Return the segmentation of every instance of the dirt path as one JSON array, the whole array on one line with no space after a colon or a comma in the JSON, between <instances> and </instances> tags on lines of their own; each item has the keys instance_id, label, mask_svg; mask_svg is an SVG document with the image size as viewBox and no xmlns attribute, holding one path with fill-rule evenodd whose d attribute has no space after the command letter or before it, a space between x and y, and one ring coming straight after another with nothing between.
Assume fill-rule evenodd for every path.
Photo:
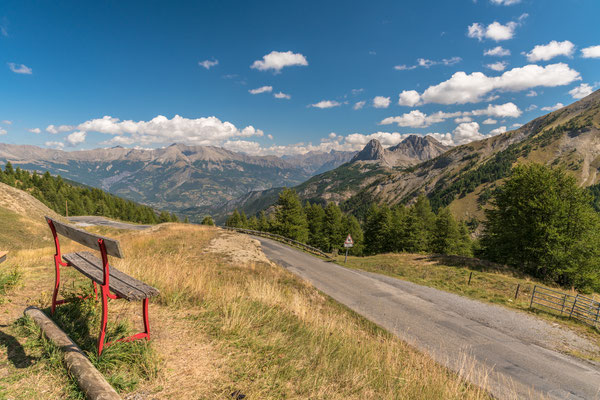
<instances>
[{"instance_id":1,"label":"dirt path","mask_svg":"<svg viewBox=\"0 0 600 400\"><path fill-rule=\"evenodd\" d=\"M493 394L500 398L508 398L507 387L517 391L519 398L531 398L531 388L552 398L563 399L589 399L600 398L600 368L587 362L564 355L558 351L566 344L586 347L595 345L569 331L530 316L501 307L472 300L450 293L373 273L351 270L322 260L272 240L256 237L262 244L263 250L268 258L310 282L320 290L362 315L432 355L437 361L459 372L464 368L465 354L474 359L478 369L491 371L487 379Z\"/></svg>"}]
</instances>

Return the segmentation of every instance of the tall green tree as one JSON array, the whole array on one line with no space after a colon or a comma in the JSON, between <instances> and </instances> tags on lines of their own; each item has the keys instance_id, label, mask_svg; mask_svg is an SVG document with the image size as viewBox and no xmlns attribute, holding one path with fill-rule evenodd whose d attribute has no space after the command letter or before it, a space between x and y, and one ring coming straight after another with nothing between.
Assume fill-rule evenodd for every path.
<instances>
[{"instance_id":1,"label":"tall green tree","mask_svg":"<svg viewBox=\"0 0 600 400\"><path fill-rule=\"evenodd\" d=\"M590 205L590 196L588 192L578 187L576 180L561 169L552 169L539 163L515 167L511 175L492 197L493 208L487 211L484 234L481 241L485 256L494 261L513 265L534 276L564 285L581 288L600 287L600 255L599 218Z\"/></svg>"},{"instance_id":2,"label":"tall green tree","mask_svg":"<svg viewBox=\"0 0 600 400\"><path fill-rule=\"evenodd\" d=\"M363 254L364 246L364 241L363 232L359 222L355 216L351 215L342 215L341 228L344 238L349 234L352 238L354 243L353 246L349 250L349 254L358 256Z\"/></svg>"},{"instance_id":3,"label":"tall green tree","mask_svg":"<svg viewBox=\"0 0 600 400\"><path fill-rule=\"evenodd\" d=\"M306 242L308 238L308 228L306 218L299 198L295 191L286 187L279 195L278 201L275 214L275 224L274 229L277 234L302 242Z\"/></svg>"},{"instance_id":4,"label":"tall green tree","mask_svg":"<svg viewBox=\"0 0 600 400\"><path fill-rule=\"evenodd\" d=\"M324 230L325 212L321 205L307 203L304 208L308 229L308 241L307 243L324 251L328 251L328 241Z\"/></svg>"},{"instance_id":5,"label":"tall green tree","mask_svg":"<svg viewBox=\"0 0 600 400\"><path fill-rule=\"evenodd\" d=\"M328 244L328 248L327 251L332 251L342 248L345 237L342 231L342 213L338 205L332 202L327 204L324 210L323 232Z\"/></svg>"}]
</instances>

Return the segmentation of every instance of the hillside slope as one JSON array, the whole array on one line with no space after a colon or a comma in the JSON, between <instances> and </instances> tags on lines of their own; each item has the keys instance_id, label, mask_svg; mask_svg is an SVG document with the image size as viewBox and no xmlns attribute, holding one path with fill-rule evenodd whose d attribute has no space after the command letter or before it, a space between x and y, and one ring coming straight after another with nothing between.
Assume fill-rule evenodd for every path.
<instances>
[{"instance_id":1,"label":"hillside slope","mask_svg":"<svg viewBox=\"0 0 600 400\"><path fill-rule=\"evenodd\" d=\"M373 141L349 163L314 177L295 187L302 199L318 202L332 201L342 205L346 210L360 214L370 202L386 203L391 205L410 202L422 193L429 198L434 208L449 206L459 219L480 218L492 190L508 175L515 164L533 162L562 167L574 175L582 186L591 186L600 181L600 91L596 91L587 97L566 107L538 118L515 130L436 153L430 153L431 159L411 166L399 164L392 166L386 158L391 149L383 149L380 144ZM269 191L264 198L254 195L251 199L253 204L265 204L275 196ZM243 201L240 208L245 209Z\"/></svg>"}]
</instances>

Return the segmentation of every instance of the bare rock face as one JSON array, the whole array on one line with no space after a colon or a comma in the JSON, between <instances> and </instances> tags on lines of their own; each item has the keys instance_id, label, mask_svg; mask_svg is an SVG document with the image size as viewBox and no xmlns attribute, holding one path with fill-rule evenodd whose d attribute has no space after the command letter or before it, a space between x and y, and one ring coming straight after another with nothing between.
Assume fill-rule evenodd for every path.
<instances>
[{"instance_id":1,"label":"bare rock face","mask_svg":"<svg viewBox=\"0 0 600 400\"><path fill-rule=\"evenodd\" d=\"M363 149L352 158L351 162L362 161L385 161L385 150L379 141L375 139L371 139Z\"/></svg>"}]
</instances>

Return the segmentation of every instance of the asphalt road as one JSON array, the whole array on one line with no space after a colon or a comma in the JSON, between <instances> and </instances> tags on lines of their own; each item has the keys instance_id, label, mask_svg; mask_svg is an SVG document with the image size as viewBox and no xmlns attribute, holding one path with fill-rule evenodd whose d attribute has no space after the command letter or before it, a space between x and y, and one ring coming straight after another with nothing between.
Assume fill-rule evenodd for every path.
<instances>
[{"instance_id":1,"label":"asphalt road","mask_svg":"<svg viewBox=\"0 0 600 400\"><path fill-rule=\"evenodd\" d=\"M431 355L435 360L458 372L468 370L469 361L479 373L487 372L487 377L473 375L469 378L476 384L481 384L480 379L487 380L487 387L494 396L500 398L532 398L542 393L551 398L562 399L600 399L600 368L596 365L554 351L555 345L554 340L579 340L572 333L531 316L502 307L483 303L445 292L377 274L353 270L328 262L269 239L254 237L262 243L263 251L269 259L283 266L295 274L309 281L317 288L341 303Z\"/></svg>"},{"instance_id":2,"label":"asphalt road","mask_svg":"<svg viewBox=\"0 0 600 400\"><path fill-rule=\"evenodd\" d=\"M151 227L151 225L142 225L132 224L121 222L111 220L104 217L96 216L77 216L73 217L68 217L69 221L81 226L88 226L93 225L104 226L108 226L121 229L136 230L142 230L147 229Z\"/></svg>"}]
</instances>

